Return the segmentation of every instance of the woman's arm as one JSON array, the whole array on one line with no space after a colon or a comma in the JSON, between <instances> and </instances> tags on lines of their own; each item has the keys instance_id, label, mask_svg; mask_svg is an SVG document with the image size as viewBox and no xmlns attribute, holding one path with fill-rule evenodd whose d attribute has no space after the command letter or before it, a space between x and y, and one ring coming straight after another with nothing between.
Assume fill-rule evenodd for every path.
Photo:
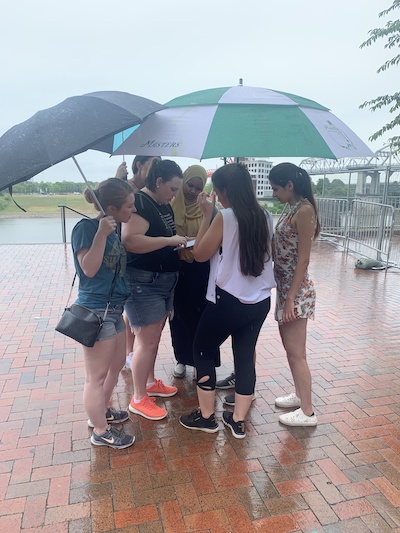
<instances>
[{"instance_id":1,"label":"woman's arm","mask_svg":"<svg viewBox=\"0 0 400 533\"><path fill-rule=\"evenodd\" d=\"M82 248L77 253L77 258L80 266L85 275L90 278L93 278L99 270L103 260L106 243L108 235L109 235L115 231L115 219L111 216L107 216L99 220L99 226L93 240L92 244L90 248Z\"/></svg>"},{"instance_id":2,"label":"woman's arm","mask_svg":"<svg viewBox=\"0 0 400 533\"><path fill-rule=\"evenodd\" d=\"M291 285L286 297L285 306L283 312L283 322L289 322L296 318L294 310L294 299L303 281L309 263L312 243L315 230L315 212L311 205L304 204L300 208L292 220L292 225L297 229L298 237L298 261L294 273Z\"/></svg>"},{"instance_id":3,"label":"woman's arm","mask_svg":"<svg viewBox=\"0 0 400 533\"><path fill-rule=\"evenodd\" d=\"M154 237L145 235L149 227L149 222L138 214L132 214L128 223L122 224L122 232L121 237L122 243L126 250L129 252L141 254L152 252L168 246L184 246L186 243L186 238L181 236L176 235L169 237L159 236L161 237Z\"/></svg>"},{"instance_id":4,"label":"woman's arm","mask_svg":"<svg viewBox=\"0 0 400 533\"><path fill-rule=\"evenodd\" d=\"M221 213L218 212L210 225L210 222L214 213L215 207L215 193L212 193L211 197L212 201L208 201L208 194L204 192L199 194L198 201L203 214L203 218L196 239L193 251L195 260L199 262L204 262L210 259L218 250L222 243L223 231L223 219Z\"/></svg>"}]
</instances>

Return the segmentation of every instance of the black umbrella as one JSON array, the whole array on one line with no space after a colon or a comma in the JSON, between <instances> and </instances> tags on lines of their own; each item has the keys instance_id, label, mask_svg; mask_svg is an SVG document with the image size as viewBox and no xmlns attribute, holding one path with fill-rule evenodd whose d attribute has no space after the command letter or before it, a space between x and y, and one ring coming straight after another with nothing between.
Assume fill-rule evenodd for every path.
<instances>
[{"instance_id":1,"label":"black umbrella","mask_svg":"<svg viewBox=\"0 0 400 533\"><path fill-rule=\"evenodd\" d=\"M101 91L68 98L55 106L38 112L26 121L11 128L0 138L0 191L13 185L29 179L53 165L89 149L93 149L112 154L114 134L140 123L148 115L164 107L151 100L124 92L112 91Z\"/></svg>"}]
</instances>

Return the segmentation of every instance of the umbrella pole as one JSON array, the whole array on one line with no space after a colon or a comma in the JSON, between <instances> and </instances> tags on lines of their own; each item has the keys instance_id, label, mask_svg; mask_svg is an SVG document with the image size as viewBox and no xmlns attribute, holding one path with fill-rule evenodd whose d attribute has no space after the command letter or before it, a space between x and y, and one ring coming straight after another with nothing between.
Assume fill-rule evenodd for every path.
<instances>
[{"instance_id":1,"label":"umbrella pole","mask_svg":"<svg viewBox=\"0 0 400 533\"><path fill-rule=\"evenodd\" d=\"M79 171L87 186L95 202L103 216L107 216L103 209L98 199L91 186L86 178L77 161L74 155L72 158Z\"/></svg>"}]
</instances>

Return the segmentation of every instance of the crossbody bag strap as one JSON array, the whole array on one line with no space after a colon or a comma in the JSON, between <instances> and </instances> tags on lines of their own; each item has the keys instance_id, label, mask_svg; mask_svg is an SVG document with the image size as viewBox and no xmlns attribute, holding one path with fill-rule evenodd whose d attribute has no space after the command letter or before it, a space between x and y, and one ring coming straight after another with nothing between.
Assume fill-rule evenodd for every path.
<instances>
[{"instance_id":1,"label":"crossbody bag strap","mask_svg":"<svg viewBox=\"0 0 400 533\"><path fill-rule=\"evenodd\" d=\"M68 304L72 294L72 292L77 275L76 271L70 288L70 289L66 305L67 308L68 306Z\"/></svg>"},{"instance_id":2,"label":"crossbody bag strap","mask_svg":"<svg viewBox=\"0 0 400 533\"><path fill-rule=\"evenodd\" d=\"M115 271L113 279L108 297L108 302L103 317L103 321L104 321L107 315L108 311L111 301L112 295L114 291L118 274L119 274L121 268L120 257L116 266Z\"/></svg>"}]
</instances>

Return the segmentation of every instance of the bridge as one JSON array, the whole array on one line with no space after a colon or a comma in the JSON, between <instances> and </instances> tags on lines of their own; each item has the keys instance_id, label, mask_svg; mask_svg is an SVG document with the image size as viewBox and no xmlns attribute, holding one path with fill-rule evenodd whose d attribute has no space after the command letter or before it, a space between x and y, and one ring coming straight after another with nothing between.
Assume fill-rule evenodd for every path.
<instances>
[{"instance_id":1,"label":"bridge","mask_svg":"<svg viewBox=\"0 0 400 533\"><path fill-rule=\"evenodd\" d=\"M324 177L329 174L349 174L349 184L352 172L357 174L356 195L361 196L368 194L374 196L380 196L380 184L381 182L380 173L384 172L384 188L382 201L385 203L387 199L388 186L391 175L396 172L400 172L400 154L394 154L389 145L377 151L372 157L346 158L334 160L311 158L304 159L299 165L311 175L323 175ZM370 178L370 185L368 182L368 178ZM367 192L367 182L369 187Z\"/></svg>"}]
</instances>

